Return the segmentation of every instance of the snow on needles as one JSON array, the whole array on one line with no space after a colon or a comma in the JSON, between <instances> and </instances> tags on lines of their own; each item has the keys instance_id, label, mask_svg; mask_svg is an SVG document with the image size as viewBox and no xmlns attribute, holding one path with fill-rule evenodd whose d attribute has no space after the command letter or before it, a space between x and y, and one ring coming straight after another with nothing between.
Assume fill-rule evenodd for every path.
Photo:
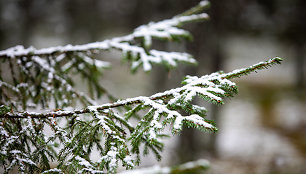
<instances>
[{"instance_id":1,"label":"snow on needles","mask_svg":"<svg viewBox=\"0 0 306 174\"><path fill-rule=\"evenodd\" d=\"M178 16L171 19L165 20L158 22L151 22L147 25L143 25L135 29L133 33L129 35L118 37L108 40L80 45L72 45L60 46L38 49L33 47L25 48L20 45L0 51L0 57L13 58L28 57L35 56L42 57L50 55L58 56L55 60L62 60L64 55L64 54L77 52L82 53L92 52L95 53L100 50L118 49L124 53L131 53L132 57L134 57L132 61L132 69L137 68L142 64L144 71L150 71L152 67L152 63L159 63L157 64L165 63L171 66L176 66L176 62L181 62L196 63L192 56L186 53L168 52L153 50L148 51L144 49L150 49L152 42L152 38L172 40L175 38L185 38L190 36L189 32L183 29L177 28L185 23L197 20L207 19L208 15L205 13L201 14L195 14L187 16ZM109 63L101 61L95 60L87 56L83 56L84 61L90 64L94 64L98 67L109 67ZM145 44L145 48L140 46L131 44L131 41L134 41L138 38L142 38ZM137 60L138 55L140 59Z\"/></svg>"}]
</instances>

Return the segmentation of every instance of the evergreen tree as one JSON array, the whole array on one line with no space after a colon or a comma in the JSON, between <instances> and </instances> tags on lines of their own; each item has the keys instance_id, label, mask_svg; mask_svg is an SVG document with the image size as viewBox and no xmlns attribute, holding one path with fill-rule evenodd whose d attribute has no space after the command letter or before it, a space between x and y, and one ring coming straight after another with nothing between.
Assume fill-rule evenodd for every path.
<instances>
[{"instance_id":1,"label":"evergreen tree","mask_svg":"<svg viewBox=\"0 0 306 174\"><path fill-rule=\"evenodd\" d=\"M205 118L207 110L201 106L194 104L193 100L197 96L204 100L218 105L224 103L224 98L231 97L237 93L237 85L230 80L280 63L282 59L277 57L245 68L226 73L221 71L200 77L192 76L186 76L182 83L182 86L152 95L147 97L143 96L118 100L108 92L99 82L101 75L110 67L110 63L98 59L94 56L104 51L116 49L122 53L123 60L130 63L132 73L141 68L145 71L150 71L154 64L162 65L169 69L176 67L179 62L196 64L196 60L190 55L186 53L161 51L152 49L153 39L168 41L179 41L183 39L191 39L191 34L180 27L187 23L207 20L209 15L201 12L210 4L206 1L202 1L196 6L185 12L170 19L143 25L135 29L131 34L102 41L74 46L70 45L39 49L33 47L27 48L16 46L0 52L1 64L8 67L9 71L5 72L0 68L0 133L1 141L0 162L6 173L17 167L20 172L27 173L116 173L118 166L123 166L127 169L132 169L140 163L142 155L148 154L150 150L160 159L160 153L164 146L162 138L170 136L164 128L171 127L172 134L177 134L185 127L196 128L203 131L215 132L217 129L213 121ZM88 83L89 95L76 90L73 76L80 75ZM156 169L156 171L166 170L173 174L178 171L185 172L190 169L190 165L186 164L175 168ZM207 168L207 161L200 161L193 163L195 168ZM90 156L94 150L98 151L100 156L99 161L93 161ZM98 105L95 100L102 97L108 98L109 103ZM84 109L70 108L80 103L84 105ZM56 168L51 169L50 165L51 161L57 164ZM34 112L39 108L45 108L45 112ZM58 109L50 111L52 105ZM47 133L46 129L53 133ZM140 146L144 147L142 151Z\"/></svg>"}]
</instances>

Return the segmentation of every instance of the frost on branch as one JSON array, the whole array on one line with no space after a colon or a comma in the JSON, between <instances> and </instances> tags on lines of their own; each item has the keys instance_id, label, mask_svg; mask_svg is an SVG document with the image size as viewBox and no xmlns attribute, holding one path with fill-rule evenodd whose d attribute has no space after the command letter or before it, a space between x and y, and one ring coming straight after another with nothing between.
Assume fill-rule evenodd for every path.
<instances>
[{"instance_id":1,"label":"frost on branch","mask_svg":"<svg viewBox=\"0 0 306 174\"><path fill-rule=\"evenodd\" d=\"M193 127L203 131L216 131L217 129L213 122L205 119L206 109L193 103L193 99L198 96L207 101L216 104L223 104L226 97L232 97L237 91L237 87L235 83L229 80L270 66L274 64L279 64L282 59L278 58L273 58L268 61L259 63L247 68L235 70L229 73L218 72L200 77L192 76L188 76L184 79L182 87L172 89L146 97L142 96L118 101L101 105L89 106L81 110L65 111L58 111L46 113L26 112L9 112L7 108L1 106L1 117L7 121L0 124L2 152L0 157L6 159L3 163L7 172L15 165L25 167L25 171L37 170L42 171L48 169L49 160L54 160L60 163L55 170L51 169L49 173L57 171L67 173L104 173L102 172L116 173L119 165L124 166L127 170L139 164L141 154L147 154L150 150L156 155L157 159L161 158L160 153L164 146L162 138L170 135L165 130L166 127L171 127L173 134L178 133L182 130L183 126ZM92 161L89 157L92 153L94 148L99 152L100 158L98 161ZM53 135L47 136L41 132L45 129L43 125L48 125L53 132ZM65 117L67 121L67 126L62 127L56 123L60 117ZM36 149L32 149L21 145L24 143L32 143ZM19 125L23 126L21 131L12 131L18 128L10 128ZM120 107L130 108L123 112L118 111ZM138 120L133 125L131 119ZM39 164L44 164L43 168L38 168ZM140 146L144 147L143 152L140 152ZM25 141L21 142L20 135ZM15 160L10 161L8 156ZM24 162L18 163L17 159ZM47 164L42 162L48 160ZM20 153L20 157L15 155ZM57 154L55 149L60 152ZM59 147L57 144L63 144Z\"/></svg>"},{"instance_id":2,"label":"frost on branch","mask_svg":"<svg viewBox=\"0 0 306 174\"><path fill-rule=\"evenodd\" d=\"M0 91L1 93L0 104L11 106L15 109L20 110L24 110L29 107L34 107L38 104L47 108L52 100L56 108L61 108L71 106L76 100L86 105L92 105L96 104L93 99L98 98L105 94L109 97L110 101L113 99L101 85L98 81L104 70L110 67L110 63L95 58L95 54L108 50L116 49L122 52L123 58L131 63L131 70L136 71L140 66L145 71L151 71L153 63L163 65L167 68L176 67L178 62L182 62L194 64L196 63L192 56L186 53L174 52L169 52L151 49L152 39L157 39L171 41L178 41L182 39L191 39L190 33L180 27L184 24L208 19L207 13L201 13L207 3L199 3L196 9L198 10L191 13L176 16L170 19L157 22L151 22L147 25L143 25L135 29L131 34L102 41L80 45L69 45L38 49L33 47L25 48L19 45L2 51L0 51L0 59L4 60L10 67L9 73L13 83L9 83L3 80L1 70L0 73ZM75 73L84 78L87 82L90 96L80 92L74 88L74 82L70 75ZM11 95L15 97L11 100Z\"/></svg>"},{"instance_id":3,"label":"frost on branch","mask_svg":"<svg viewBox=\"0 0 306 174\"><path fill-rule=\"evenodd\" d=\"M158 22L154 22L138 27L132 34L103 41L81 45L70 45L39 49L17 46L0 52L0 56L9 71L0 70L0 147L0 169L7 173L17 167L21 173L115 173L120 165L128 169L135 168L141 161L140 156L153 152L159 160L164 146L162 139L170 134L165 129L170 127L172 134L180 133L183 127L192 127L204 131L216 131L217 129L213 122L205 118L207 109L192 102L196 96L214 104L223 104L226 97L232 97L237 91L237 85L229 80L255 71L259 70L280 62L280 57L256 64L248 68L237 70L230 73L219 72L199 77L187 76L183 82L183 86L156 94L148 97L143 96L116 101L99 83L103 71L110 67L110 63L95 58L94 55L105 50L115 49L122 52L124 59L130 62L133 72L140 68L150 72L153 64L162 64L168 68L176 67L178 62L197 63L188 53L170 52L151 49L152 39L159 39L173 41L190 38L189 32L179 27L186 23L207 19L206 13L198 14L209 4L204 0L199 5L171 19ZM89 89L89 96L75 89L71 74L77 74L85 79ZM106 94L110 102L100 105L96 104L94 99ZM65 110L65 106L72 106L76 101L84 104L85 108ZM50 109L43 112L34 112L24 111L29 107L42 107ZM196 165L188 163L175 169L180 170L188 170ZM52 110L49 105L54 101L54 106L61 109ZM91 155L97 156L99 160L92 160ZM56 167L51 169L50 163L56 163ZM3 78L4 74L9 75L11 79Z\"/></svg>"}]
</instances>

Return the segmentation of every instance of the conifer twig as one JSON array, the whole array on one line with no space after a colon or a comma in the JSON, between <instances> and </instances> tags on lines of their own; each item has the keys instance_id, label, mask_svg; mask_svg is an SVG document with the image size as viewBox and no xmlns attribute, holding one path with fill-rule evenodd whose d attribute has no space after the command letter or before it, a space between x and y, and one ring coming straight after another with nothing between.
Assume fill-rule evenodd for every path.
<instances>
[{"instance_id":1,"label":"conifer twig","mask_svg":"<svg viewBox=\"0 0 306 174\"><path fill-rule=\"evenodd\" d=\"M145 156L151 150L159 161L164 145L162 138L170 136L170 132L165 129L170 127L172 134L180 133L184 127L196 128L202 131L210 131L214 132L218 130L213 121L206 119L207 108L198 105L194 102L195 96L214 104L223 104L225 98L234 96L237 92L237 85L230 80L279 63L283 60L277 57L248 67L227 73L219 72L199 77L193 76L186 76L180 87L157 93L148 97L142 96L116 101L99 83L103 71L109 67L111 63L96 59L93 55L104 50L116 49L123 53L123 58L131 64L131 70L136 71L140 66L145 71L150 71L153 64L160 64L168 68L176 67L179 62L195 64L196 60L190 55L186 53L161 51L152 49L153 39L173 41L191 38L190 32L179 27L186 23L207 20L209 16L201 11L210 5L208 1L201 1L198 5L185 12L170 19L143 25L135 29L132 34L103 41L74 46L70 45L38 49L31 47L26 49L22 46L17 46L0 52L0 58L10 69L6 75L0 70L0 147L0 162L4 172L8 173L15 168L24 173L116 173L119 164L129 170L140 164L141 150ZM171 168L158 168L157 172L165 171L173 173L181 172L186 173L207 168L208 164L205 159ZM74 80L71 76L73 72L81 76L88 82L89 95L77 91L74 87ZM52 101L56 107L60 109L31 112L27 111L27 107L35 105L35 109L49 107ZM105 104L97 105L94 100L95 93L99 97L103 95L107 96L110 102ZM81 109L63 110L68 106L72 106L74 101L82 102L86 108ZM58 164L55 168L51 169L50 162L57 162ZM99 160L90 159L94 152Z\"/></svg>"},{"instance_id":2,"label":"conifer twig","mask_svg":"<svg viewBox=\"0 0 306 174\"><path fill-rule=\"evenodd\" d=\"M90 105L96 105L95 100L105 94L111 99L109 92L103 88L99 82L99 78L104 70L110 67L110 63L95 58L94 55L105 50L119 50L122 54L123 59L131 63L131 70L134 72L142 67L143 71L151 71L153 64L159 64L164 66L169 69L176 67L179 62L194 64L198 63L190 54L178 52L170 52L152 49L153 39L166 40L171 42L183 39L191 39L191 34L186 30L180 27L187 23L208 20L208 14L202 13L203 7L207 5L207 1L202 1L192 10L187 13L173 17L173 18L156 22L151 22L146 25L142 25L135 29L131 34L102 41L79 45L72 45L60 46L38 49L33 47L25 48L20 45L0 51L0 58L4 62L8 62L10 67L10 73L5 75L12 79L13 83L11 84L7 81L3 81L0 72L0 81L2 97L0 95L0 104L11 106L16 110L26 110L28 106L27 102L32 102L36 107L40 106L44 107L50 105L51 101L55 103L55 108L63 108L72 105L74 101L82 102L85 106ZM74 81L70 75L75 72L88 81L89 96L79 91L74 88ZM15 98L15 102L11 100L7 100L8 93ZM24 86L19 86L18 81L23 82Z\"/></svg>"},{"instance_id":3,"label":"conifer twig","mask_svg":"<svg viewBox=\"0 0 306 174\"><path fill-rule=\"evenodd\" d=\"M280 63L284 60L283 59L279 57L276 57L264 62L260 62L251 66L247 68L235 70L234 71L230 73L224 74L222 78L229 79L237 78L238 77L249 74L257 70L266 69L271 66L275 64L282 64Z\"/></svg>"},{"instance_id":4,"label":"conifer twig","mask_svg":"<svg viewBox=\"0 0 306 174\"><path fill-rule=\"evenodd\" d=\"M0 115L0 118L29 118L27 117L36 118L59 117L63 117L76 115L89 113L94 109L98 111L102 111L106 109L121 107L121 106L128 105L143 103L148 99L149 100L156 100L164 98L166 98L173 95L173 93L180 93L186 89L186 84L185 86L173 89L160 93L155 94L149 97L137 97L106 104L94 106L90 106L84 109L71 111L58 111L45 113L31 112L8 112L4 114ZM231 79L239 77L250 73L259 70L266 68L275 64L279 64L282 60L281 58L277 57L275 57L265 62L261 62L257 64L250 66L250 67L232 71L228 73L222 74L215 79L221 78L219 79ZM212 80L214 79L209 79Z\"/></svg>"},{"instance_id":5,"label":"conifer twig","mask_svg":"<svg viewBox=\"0 0 306 174\"><path fill-rule=\"evenodd\" d=\"M170 34L176 35L181 34L187 34L186 31L176 29L172 34L170 30L168 35L161 31L157 33L156 29L166 29L161 24L166 24L173 27L180 26L187 23L200 20L204 20L208 18L207 13L197 14L188 13L183 16L178 16L171 19L145 25L139 27L131 34L124 36L98 42L96 42L80 45L71 45L51 47L47 48L37 49L33 47L25 48L19 45L15 47L10 48L6 50L0 51L0 58L16 58L25 57L40 56L57 55L64 54L72 52L84 52L102 50L107 50L113 48L119 48L115 45L124 42L129 42L139 38L153 37L160 38L166 38L170 37ZM142 30L145 28L147 30Z\"/></svg>"}]
</instances>

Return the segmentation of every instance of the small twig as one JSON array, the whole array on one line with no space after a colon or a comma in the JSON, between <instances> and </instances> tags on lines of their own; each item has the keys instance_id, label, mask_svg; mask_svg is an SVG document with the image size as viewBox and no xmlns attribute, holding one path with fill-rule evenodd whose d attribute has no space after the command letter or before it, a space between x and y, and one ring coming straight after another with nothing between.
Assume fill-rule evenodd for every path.
<instances>
[{"instance_id":1,"label":"small twig","mask_svg":"<svg viewBox=\"0 0 306 174\"><path fill-rule=\"evenodd\" d=\"M279 57L275 57L267 61L258 63L247 68L242 69L238 70L234 70L234 71L223 75L222 79L231 79L239 77L243 75L245 75L255 71L255 73L257 69L258 70L264 69L275 64L280 64L283 59Z\"/></svg>"},{"instance_id":2,"label":"small twig","mask_svg":"<svg viewBox=\"0 0 306 174\"><path fill-rule=\"evenodd\" d=\"M201 1L197 6L196 6L184 12L179 15L177 15L177 17L182 16L188 16L188 15L200 13L202 11L210 7L210 2L206 0Z\"/></svg>"}]
</instances>

